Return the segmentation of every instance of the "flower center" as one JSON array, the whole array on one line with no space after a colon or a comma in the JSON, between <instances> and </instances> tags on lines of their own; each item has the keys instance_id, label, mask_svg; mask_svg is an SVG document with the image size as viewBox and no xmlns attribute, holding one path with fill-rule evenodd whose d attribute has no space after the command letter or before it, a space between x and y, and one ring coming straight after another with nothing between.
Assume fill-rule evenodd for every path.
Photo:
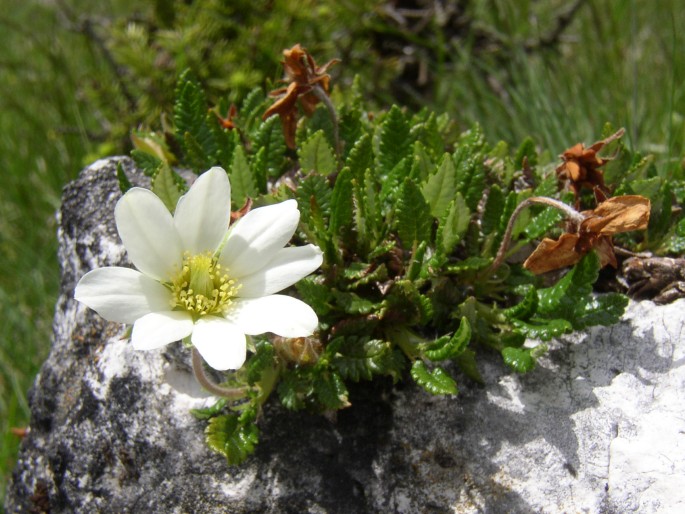
<instances>
[{"instance_id":1,"label":"flower center","mask_svg":"<svg viewBox=\"0 0 685 514\"><path fill-rule=\"evenodd\" d=\"M222 315L227 312L240 287L235 280L229 277L227 269L223 269L209 253L196 255L185 254L181 271L171 280L172 298L172 308L188 311L195 319L210 314Z\"/></svg>"}]
</instances>

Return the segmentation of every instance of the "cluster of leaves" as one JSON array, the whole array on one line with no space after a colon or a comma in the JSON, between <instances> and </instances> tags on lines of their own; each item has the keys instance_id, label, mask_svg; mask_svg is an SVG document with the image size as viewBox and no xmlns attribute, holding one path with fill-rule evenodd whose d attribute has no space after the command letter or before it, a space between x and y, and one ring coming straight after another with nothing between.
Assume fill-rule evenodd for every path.
<instances>
[{"instance_id":1,"label":"cluster of leaves","mask_svg":"<svg viewBox=\"0 0 685 514\"><path fill-rule=\"evenodd\" d=\"M261 118L269 100L261 90L251 91L236 111L225 102L209 110L204 91L188 72L179 79L172 131L162 134L135 134L133 158L153 179L153 190L172 207L185 188L171 166L177 161L199 174L214 165L222 165L230 175L235 210L251 198L256 206L296 198L302 217L297 237L320 246L325 256L321 270L296 284L296 294L313 307L320 319L320 331L311 338L291 340L258 340L244 368L228 378L233 383L252 386L251 392L237 405L223 401L197 415L208 419L208 443L235 465L252 452L259 436L254 422L262 404L273 391L286 408L325 411L348 407L348 383L386 375L396 381L409 376L430 394L457 394L457 373L480 381L476 353L484 349L496 350L515 372L530 371L552 337L590 326L612 324L620 318L628 299L620 294L592 295L600 266L597 254L589 253L553 286L525 270L514 257L557 228L563 216L556 210L539 205L522 212L513 228L508 261L495 270L491 266L515 206L531 196L565 197L559 192L553 164L543 167L531 139L512 151L505 143L487 144L478 126L456 135L448 117L425 110L412 115L395 106L384 112L367 112L356 87L344 98L336 97L339 127L323 106L297 125L295 150L288 149L278 117ZM618 189L651 197L656 214L646 236L627 235L624 242L636 249L649 247L656 236L672 231L671 245L677 245L680 235L661 212L669 212L673 186L651 175L648 162L620 147L618 157L607 166L607 182L623 177Z\"/></svg>"}]
</instances>

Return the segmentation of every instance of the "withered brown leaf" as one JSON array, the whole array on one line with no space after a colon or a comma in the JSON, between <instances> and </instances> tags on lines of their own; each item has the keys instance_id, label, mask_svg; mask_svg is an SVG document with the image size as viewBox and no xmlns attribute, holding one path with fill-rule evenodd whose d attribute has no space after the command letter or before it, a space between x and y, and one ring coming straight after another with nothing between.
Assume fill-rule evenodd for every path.
<instances>
[{"instance_id":1,"label":"withered brown leaf","mask_svg":"<svg viewBox=\"0 0 685 514\"><path fill-rule=\"evenodd\" d=\"M593 249L597 252L602 267L609 264L616 268L617 262L613 247L612 236L619 233L637 230L645 230L648 224L651 205L649 199L638 195L626 195L608 199L592 210L580 212L584 219L578 227L572 227L570 231L562 234L558 240L545 238L522 265L536 275L575 264L586 254Z\"/></svg>"},{"instance_id":2,"label":"withered brown leaf","mask_svg":"<svg viewBox=\"0 0 685 514\"><path fill-rule=\"evenodd\" d=\"M564 161L556 169L557 178L562 182L568 182L568 186L573 192L576 198L576 207L579 203L580 190L584 187L597 191L598 195L605 196L609 191L604 181L603 171L599 169L608 162L610 158L602 158L597 155L605 145L620 138L625 133L624 128L603 140L596 142L586 149L583 144L579 143L564 151L560 157Z\"/></svg>"},{"instance_id":3,"label":"withered brown leaf","mask_svg":"<svg viewBox=\"0 0 685 514\"><path fill-rule=\"evenodd\" d=\"M280 116L287 146L295 149L295 135L298 115L297 104L298 99L305 114L309 116L313 113L319 101L315 89L317 88L325 94L329 94L330 76L327 72L328 68L340 61L335 58L322 66L318 66L313 58L299 43L291 48L283 51L284 59L283 64L286 78L282 81L289 85L270 92L270 96L277 98L276 102L267 109L263 116L264 120L275 114Z\"/></svg>"}]
</instances>

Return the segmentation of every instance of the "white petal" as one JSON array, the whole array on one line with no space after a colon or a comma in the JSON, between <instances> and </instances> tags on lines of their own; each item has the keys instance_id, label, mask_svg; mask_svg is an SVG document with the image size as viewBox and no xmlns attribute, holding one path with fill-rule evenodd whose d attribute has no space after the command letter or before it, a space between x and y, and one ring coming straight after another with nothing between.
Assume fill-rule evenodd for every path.
<instances>
[{"instance_id":1,"label":"white petal","mask_svg":"<svg viewBox=\"0 0 685 514\"><path fill-rule=\"evenodd\" d=\"M120 199L115 208L115 218L119 234L133 264L142 272L151 277L160 281L168 281L175 270L180 269L183 249L170 213L159 198L155 194L148 190L140 188L132 188Z\"/></svg>"},{"instance_id":2,"label":"white petal","mask_svg":"<svg viewBox=\"0 0 685 514\"><path fill-rule=\"evenodd\" d=\"M285 248L277 251L275 257L263 268L245 277L240 277L238 281L240 285L238 296L245 298L255 298L276 293L297 282L315 270L322 264L323 258L321 250L317 246L311 245Z\"/></svg>"},{"instance_id":3,"label":"white petal","mask_svg":"<svg viewBox=\"0 0 685 514\"><path fill-rule=\"evenodd\" d=\"M289 200L281 203L252 210L231 227L227 241L220 256L219 261L223 267L227 268L232 276L245 276L258 270L274 258L276 252L284 247L291 238L299 222L300 214L295 200Z\"/></svg>"},{"instance_id":4,"label":"white petal","mask_svg":"<svg viewBox=\"0 0 685 514\"><path fill-rule=\"evenodd\" d=\"M229 320L234 322L241 330L250 335L254 335L271 332L284 337L302 337L311 335L316 329L318 325L317 315L309 305L295 298L283 295L271 295L260 298L236 300L234 309L230 313Z\"/></svg>"},{"instance_id":5,"label":"white petal","mask_svg":"<svg viewBox=\"0 0 685 514\"><path fill-rule=\"evenodd\" d=\"M239 369L243 364L246 358L246 338L244 333L232 323L225 319L214 316L206 316L195 323L191 340L193 344L207 363L213 368L218 370Z\"/></svg>"},{"instance_id":6,"label":"white petal","mask_svg":"<svg viewBox=\"0 0 685 514\"><path fill-rule=\"evenodd\" d=\"M192 333L193 329L193 321L191 317L187 312L179 311L164 311L151 313L144 316L136 321L133 327L132 338L133 347L137 350L149 350L159 348L169 343L183 339Z\"/></svg>"},{"instance_id":7,"label":"white petal","mask_svg":"<svg viewBox=\"0 0 685 514\"><path fill-rule=\"evenodd\" d=\"M122 323L133 323L143 316L152 312L169 310L171 296L169 290L160 283L133 269L118 267L107 267L90 271L81 278L74 291L74 298L94 310L101 316L107 320Z\"/></svg>"},{"instance_id":8,"label":"white petal","mask_svg":"<svg viewBox=\"0 0 685 514\"><path fill-rule=\"evenodd\" d=\"M183 244L183 249L193 254L197 254L216 250L227 232L231 213L231 191L229 179L225 171L219 167L213 167L198 178L187 193L179 199L174 216L174 223Z\"/></svg>"}]
</instances>

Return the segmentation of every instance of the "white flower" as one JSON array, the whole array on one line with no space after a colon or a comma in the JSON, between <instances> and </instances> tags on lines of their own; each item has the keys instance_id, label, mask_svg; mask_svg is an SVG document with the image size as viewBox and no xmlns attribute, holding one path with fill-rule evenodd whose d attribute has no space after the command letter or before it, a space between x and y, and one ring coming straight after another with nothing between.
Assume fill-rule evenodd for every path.
<instances>
[{"instance_id":1,"label":"white flower","mask_svg":"<svg viewBox=\"0 0 685 514\"><path fill-rule=\"evenodd\" d=\"M246 359L246 336L270 332L286 337L303 337L313 334L319 320L310 306L292 297L274 294L302 279L322 264L322 252L314 245L284 248L296 229L300 215L295 200L255 209L228 228L230 217L230 184L224 169L214 167L199 177L187 193L180 198L173 217L155 193L141 188L132 188L117 203L114 213L118 232L131 260L138 270L120 267L109 267L92 270L82 277L75 290L74 297L110 321L133 324L132 345L137 350L155 349L189 336L192 343L210 366L218 370L239 369Z\"/></svg>"}]
</instances>

